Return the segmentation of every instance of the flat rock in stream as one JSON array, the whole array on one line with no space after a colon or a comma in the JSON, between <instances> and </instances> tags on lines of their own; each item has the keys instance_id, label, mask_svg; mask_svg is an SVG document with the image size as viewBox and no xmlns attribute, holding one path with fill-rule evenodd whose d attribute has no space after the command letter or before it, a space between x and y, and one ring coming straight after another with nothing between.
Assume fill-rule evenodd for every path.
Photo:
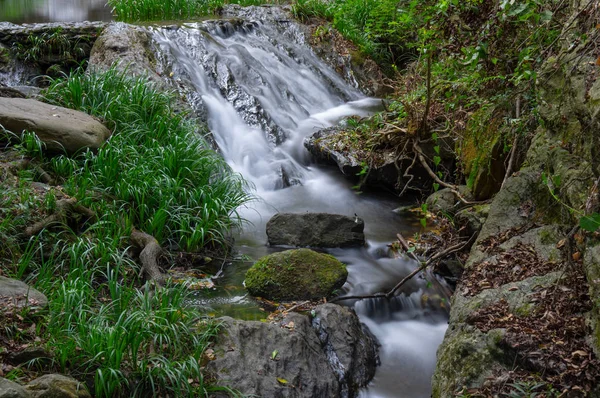
<instances>
[{"instance_id":1,"label":"flat rock in stream","mask_svg":"<svg viewBox=\"0 0 600 398\"><path fill-rule=\"evenodd\" d=\"M365 245L364 228L364 221L358 217L350 217L343 215L323 213L278 213L269 220L266 226L266 231L268 238L268 243L272 246L319 247L325 248L342 247L359 247Z\"/></svg>"},{"instance_id":2,"label":"flat rock in stream","mask_svg":"<svg viewBox=\"0 0 600 398\"><path fill-rule=\"evenodd\" d=\"M332 398L357 396L359 388L366 385L373 377L377 363L377 347L374 338L360 323L357 316L351 309L333 304L326 304L316 308L312 319L305 315L290 313L278 324L236 320L227 317L223 319L223 328L213 349L216 359L208 363L207 368L217 379L216 384L231 387L245 394L263 397L325 397Z\"/></svg>"},{"instance_id":3,"label":"flat rock in stream","mask_svg":"<svg viewBox=\"0 0 600 398\"><path fill-rule=\"evenodd\" d=\"M0 124L7 130L19 135L25 131L34 132L45 145L45 150L55 153L75 154L86 149L96 150L110 137L110 132L104 125L94 118L82 112L48 104L33 99L13 98L0 98Z\"/></svg>"}]
</instances>

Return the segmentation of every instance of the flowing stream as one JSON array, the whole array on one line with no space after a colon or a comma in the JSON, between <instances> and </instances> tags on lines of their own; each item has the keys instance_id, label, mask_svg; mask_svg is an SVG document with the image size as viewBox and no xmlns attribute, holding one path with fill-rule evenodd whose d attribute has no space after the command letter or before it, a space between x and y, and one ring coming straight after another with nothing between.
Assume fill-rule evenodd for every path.
<instances>
[{"instance_id":1,"label":"flowing stream","mask_svg":"<svg viewBox=\"0 0 600 398\"><path fill-rule=\"evenodd\" d=\"M315 55L306 43L302 30L276 7L230 8L235 11L235 18L176 26L148 28L158 44L157 55L166 75L199 115L207 120L217 145L230 166L254 185L257 200L239 211L248 223L236 238L236 248L240 255L236 261L221 268L216 290L199 294L196 304L217 315L224 314L244 319L262 319L267 315L246 293L242 284L245 273L255 259L281 249L268 247L265 226L270 217L279 212L325 212L359 216L364 219L368 246L360 249L332 249L327 251L348 265L349 276L343 292L354 295L388 291L417 265L404 259L389 258L387 245L394 240L397 232L410 235L420 230L419 222L393 210L404 204L395 197L356 192L336 168L313 164L303 145L303 140L318 130L335 125L351 115L367 116L381 108L381 100L364 97L350 75L343 79ZM361 397L425 398L430 396L430 380L435 364L435 354L446 329L447 315L440 305L439 295L431 281L415 278L405 285L394 299L348 302L379 341L381 364L372 383L361 392ZM52 20L61 20L51 14L60 0L33 2L47 7L30 8ZM46 20L38 15L32 23ZM19 2L6 3L16 9ZM4 7L0 14L9 12ZM68 15L69 20L79 19Z\"/></svg>"},{"instance_id":2,"label":"flowing stream","mask_svg":"<svg viewBox=\"0 0 600 398\"><path fill-rule=\"evenodd\" d=\"M327 251L348 264L349 278L343 289L349 294L364 294L385 291L414 269L415 264L403 259L393 259L388 256L387 244L394 240L396 232L411 233L418 231L417 222L393 212L400 204L396 198L357 194L337 170L312 164L303 144L304 138L320 129L337 124L345 117L353 115L367 116L382 106L379 100L365 97L317 58L304 42L304 37L298 26L281 16L257 8L244 20L235 19L188 24L178 27L152 28L153 36L160 46L160 53L173 80L197 113L206 117L215 140L232 168L254 184L258 200L240 211L249 222L236 240L241 259L225 269L218 288L211 297L198 298L198 304L208 307L217 314L226 314L248 319L260 319L266 316L245 293L241 283L245 272L252 263L244 258L254 259L277 250L266 246L265 224L276 212L328 212L349 215L357 214L364 219L368 247L360 249L335 249ZM352 304L362 320L379 340L381 364L371 385L360 394L365 397L430 397L430 379L434 369L436 350L444 335L447 320L445 312L429 305L436 293L425 279L414 278L392 301L366 300Z\"/></svg>"}]
</instances>

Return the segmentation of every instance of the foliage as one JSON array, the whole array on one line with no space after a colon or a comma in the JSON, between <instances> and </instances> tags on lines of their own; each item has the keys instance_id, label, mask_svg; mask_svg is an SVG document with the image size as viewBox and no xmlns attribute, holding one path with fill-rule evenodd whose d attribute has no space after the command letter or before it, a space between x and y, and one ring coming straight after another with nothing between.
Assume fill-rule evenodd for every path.
<instances>
[{"instance_id":1,"label":"foliage","mask_svg":"<svg viewBox=\"0 0 600 398\"><path fill-rule=\"evenodd\" d=\"M240 176L232 172L222 158L211 149L181 113L175 114L172 109L173 94L161 92L143 78L133 79L114 69L98 74L74 73L66 79L53 81L45 95L47 100L56 104L84 111L107 120L115 132L107 143L97 153L89 152L82 155L77 166L62 156L52 161L56 173L68 173L78 169L72 174L64 174L64 184L69 194L94 207L94 203L88 198L90 190L99 190L101 194L110 197L111 201L103 203L102 213L127 226L134 226L154 236L162 243L177 244L182 250L193 250L210 243L219 244L224 242L226 233L230 228L239 226L242 221L235 210L249 199L244 182Z\"/></svg>"},{"instance_id":2,"label":"foliage","mask_svg":"<svg viewBox=\"0 0 600 398\"><path fill-rule=\"evenodd\" d=\"M112 8L118 19L126 22L147 21L184 20L216 14L226 4L238 4L244 6L259 5L267 3L279 3L278 0L265 1L257 0L168 0L108 0L108 3Z\"/></svg>"},{"instance_id":3,"label":"foliage","mask_svg":"<svg viewBox=\"0 0 600 398\"><path fill-rule=\"evenodd\" d=\"M70 39L63 31L61 27L39 34L29 34L24 43L17 42L12 46L12 50L18 59L22 60L29 63L38 63L44 59L52 56L56 56L66 60L71 60L75 61L80 59L85 55L80 39L74 40Z\"/></svg>"}]
</instances>

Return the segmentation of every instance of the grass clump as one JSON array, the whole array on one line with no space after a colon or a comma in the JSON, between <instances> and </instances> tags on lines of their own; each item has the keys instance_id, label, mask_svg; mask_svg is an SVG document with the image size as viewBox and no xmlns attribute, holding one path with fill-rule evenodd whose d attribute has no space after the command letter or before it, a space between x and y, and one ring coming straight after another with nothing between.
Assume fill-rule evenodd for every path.
<instances>
[{"instance_id":1,"label":"grass clump","mask_svg":"<svg viewBox=\"0 0 600 398\"><path fill-rule=\"evenodd\" d=\"M76 165L63 156L52 160L56 172L66 173L64 186L70 189L70 194L89 202L88 191L92 189L111 198L113 203L104 202L102 212L121 219L126 225L134 226L152 235L161 243L175 245L188 252L209 244L224 244L226 232L242 223L235 210L250 199L243 179L231 171L226 162L210 148L199 134L196 127L185 119L185 115L174 113L171 106L174 100L173 94L162 92L142 78L127 77L125 73L110 68L107 72L96 74L74 73L67 79L54 81L44 95L47 100L58 105L80 110L107 120L115 131L108 143L96 153L89 152L83 155L80 170L70 175Z\"/></svg>"},{"instance_id":2,"label":"grass clump","mask_svg":"<svg viewBox=\"0 0 600 398\"><path fill-rule=\"evenodd\" d=\"M186 20L216 14L225 4L238 4L242 6L247 6L267 4L280 4L278 0L263 1L259 0L169 0L163 1L159 0L108 0L108 4L113 8L113 12L119 20L129 22L171 20Z\"/></svg>"}]
</instances>

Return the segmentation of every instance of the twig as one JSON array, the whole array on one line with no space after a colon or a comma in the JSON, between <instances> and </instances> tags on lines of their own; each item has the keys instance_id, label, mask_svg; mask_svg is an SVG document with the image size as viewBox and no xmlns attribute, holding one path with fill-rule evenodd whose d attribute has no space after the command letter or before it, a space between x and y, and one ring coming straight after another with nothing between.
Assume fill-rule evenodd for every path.
<instances>
[{"instance_id":1,"label":"twig","mask_svg":"<svg viewBox=\"0 0 600 398\"><path fill-rule=\"evenodd\" d=\"M397 290L416 275L433 263L453 253L463 249L473 242L477 234L473 234L468 241L451 246L441 252L439 252L432 256L425 262L417 260L421 265L413 271L399 282L387 293L377 293L369 295L362 295L344 296L335 298L329 301L334 302L353 299L361 299L384 298L388 299L392 298ZM400 243L407 246L406 242L401 240ZM398 237L402 237L399 233Z\"/></svg>"},{"instance_id":2,"label":"twig","mask_svg":"<svg viewBox=\"0 0 600 398\"><path fill-rule=\"evenodd\" d=\"M289 308L282 312L287 313L291 312L297 308L309 303L310 303L310 300L306 300L293 306Z\"/></svg>"},{"instance_id":3,"label":"twig","mask_svg":"<svg viewBox=\"0 0 600 398\"><path fill-rule=\"evenodd\" d=\"M514 166L514 160L519 136L516 132L514 137L509 157L509 160L501 187L502 188L512 173L512 170ZM520 96L517 96L516 103L516 113L515 115L517 119L520 118Z\"/></svg>"}]
</instances>

